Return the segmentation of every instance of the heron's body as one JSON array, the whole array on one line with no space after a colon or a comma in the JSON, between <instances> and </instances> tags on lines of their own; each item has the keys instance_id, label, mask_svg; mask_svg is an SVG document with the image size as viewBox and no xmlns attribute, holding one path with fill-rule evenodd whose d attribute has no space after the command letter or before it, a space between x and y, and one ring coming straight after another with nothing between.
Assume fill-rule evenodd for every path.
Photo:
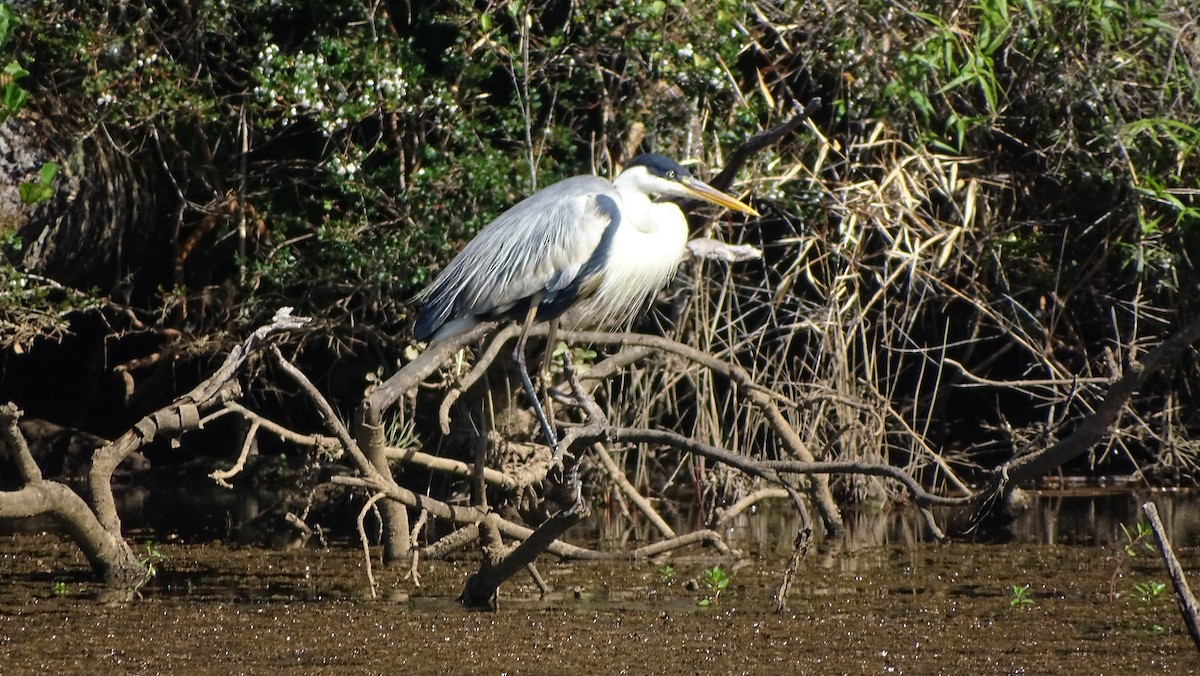
<instances>
[{"instance_id":1,"label":"heron's body","mask_svg":"<svg viewBox=\"0 0 1200 676\"><path fill-rule=\"evenodd\" d=\"M482 321L507 317L517 319L525 316L533 298L541 296L536 319L552 320L575 308L568 319L575 324L625 321L671 279L685 250L688 231L684 215L674 203L652 201L627 171L611 183L597 176L577 176L560 181L522 201L485 227L461 252L422 295L425 300L414 330L415 339L436 341L464 333Z\"/></svg>"},{"instance_id":2,"label":"heron's body","mask_svg":"<svg viewBox=\"0 0 1200 676\"><path fill-rule=\"evenodd\" d=\"M414 338L434 342L465 333L482 321L505 318L523 319L526 325L515 351L526 391L533 401L549 443L557 449L557 439L542 412L524 364L524 341L529 324L536 320L555 320L565 315L570 324L620 322L627 321L670 281L685 251L688 233L687 222L678 205L653 199L672 196L701 198L746 213L757 214L751 207L691 177L685 168L657 154L637 156L612 183L597 176L578 176L555 183L515 205L482 229L419 297L424 302L414 326Z\"/></svg>"}]
</instances>

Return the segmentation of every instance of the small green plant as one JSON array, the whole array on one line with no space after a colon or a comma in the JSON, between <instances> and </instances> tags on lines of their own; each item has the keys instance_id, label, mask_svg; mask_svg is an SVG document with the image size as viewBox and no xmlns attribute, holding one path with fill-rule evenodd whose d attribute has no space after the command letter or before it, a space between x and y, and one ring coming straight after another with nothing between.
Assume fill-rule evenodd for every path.
<instances>
[{"instance_id":1,"label":"small green plant","mask_svg":"<svg viewBox=\"0 0 1200 676\"><path fill-rule=\"evenodd\" d=\"M596 351L587 348L571 347L564 342L560 341L557 345L552 354L552 359L555 364L561 368L564 363L564 353L570 352L573 363L587 365L594 363L598 355Z\"/></svg>"},{"instance_id":2,"label":"small green plant","mask_svg":"<svg viewBox=\"0 0 1200 676\"><path fill-rule=\"evenodd\" d=\"M1123 524L1119 525L1125 541L1120 544L1121 552L1115 556L1116 562L1113 572L1110 578L1109 597L1110 604L1116 597L1116 583L1127 563L1138 556L1138 552L1156 553L1156 549L1152 539L1153 532L1146 522L1138 521L1132 529L1128 528Z\"/></svg>"},{"instance_id":3,"label":"small green plant","mask_svg":"<svg viewBox=\"0 0 1200 676\"><path fill-rule=\"evenodd\" d=\"M18 84L18 80L28 76L29 72L16 61L11 61L0 68L0 124L22 108L28 99L29 93ZM4 46L8 43L20 21L7 4L0 4L0 46Z\"/></svg>"},{"instance_id":4,"label":"small green plant","mask_svg":"<svg viewBox=\"0 0 1200 676\"><path fill-rule=\"evenodd\" d=\"M1024 585L1013 584L1010 588L1011 596L1009 602L1010 607L1021 607L1035 604L1030 594L1028 584Z\"/></svg>"},{"instance_id":5,"label":"small green plant","mask_svg":"<svg viewBox=\"0 0 1200 676\"><path fill-rule=\"evenodd\" d=\"M1166 588L1166 584L1155 581L1147 581L1149 582L1139 583L1134 585L1134 589L1140 600L1144 602L1148 602L1161 597Z\"/></svg>"},{"instance_id":6,"label":"small green plant","mask_svg":"<svg viewBox=\"0 0 1200 676\"><path fill-rule=\"evenodd\" d=\"M64 582L58 581L53 584L53 594L57 597L65 597L69 595L68 585Z\"/></svg>"},{"instance_id":7,"label":"small green plant","mask_svg":"<svg viewBox=\"0 0 1200 676\"><path fill-rule=\"evenodd\" d=\"M147 582L156 576L158 571L157 565L162 562L165 558L153 541L145 541L143 547L144 555L139 559L144 571L144 581Z\"/></svg>"},{"instance_id":8,"label":"small green plant","mask_svg":"<svg viewBox=\"0 0 1200 676\"><path fill-rule=\"evenodd\" d=\"M674 580L675 569L670 565L663 565L658 571L661 581L668 584Z\"/></svg>"},{"instance_id":9,"label":"small green plant","mask_svg":"<svg viewBox=\"0 0 1200 676\"><path fill-rule=\"evenodd\" d=\"M700 582L703 588L708 592L708 596L698 601L698 605L705 607L714 607L718 605L721 593L725 591L729 584L731 578L721 565L717 565L704 570Z\"/></svg>"},{"instance_id":10,"label":"small green plant","mask_svg":"<svg viewBox=\"0 0 1200 676\"><path fill-rule=\"evenodd\" d=\"M1140 520L1135 526L1132 532L1123 524L1119 524L1126 541L1122 546L1127 557L1131 558L1135 558L1140 545L1141 550L1151 553L1156 553L1156 550L1150 539L1153 533L1148 524Z\"/></svg>"},{"instance_id":11,"label":"small green plant","mask_svg":"<svg viewBox=\"0 0 1200 676\"><path fill-rule=\"evenodd\" d=\"M59 164L52 162L47 162L41 167L38 181L23 182L18 186L19 194L23 204L30 205L44 201L53 196L54 192L52 185L59 171Z\"/></svg>"},{"instance_id":12,"label":"small green plant","mask_svg":"<svg viewBox=\"0 0 1200 676\"><path fill-rule=\"evenodd\" d=\"M29 75L28 71L23 68L17 61L11 61L0 72L0 123L21 109L28 99L28 92L19 85L17 81Z\"/></svg>"}]
</instances>

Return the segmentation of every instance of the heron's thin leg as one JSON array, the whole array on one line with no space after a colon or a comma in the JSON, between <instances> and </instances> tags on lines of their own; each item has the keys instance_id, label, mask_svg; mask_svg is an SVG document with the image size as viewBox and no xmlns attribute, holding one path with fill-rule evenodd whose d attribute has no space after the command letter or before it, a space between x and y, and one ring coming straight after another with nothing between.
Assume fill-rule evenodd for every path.
<instances>
[{"instance_id":1,"label":"heron's thin leg","mask_svg":"<svg viewBox=\"0 0 1200 676\"><path fill-rule=\"evenodd\" d=\"M539 394L546 395L547 390L553 383L552 378L547 381L550 370L550 365L554 352L559 321L556 317L549 322L546 345L541 362L541 368L538 375ZM548 419L555 419L553 398L545 396L545 411Z\"/></svg>"},{"instance_id":2,"label":"heron's thin leg","mask_svg":"<svg viewBox=\"0 0 1200 676\"><path fill-rule=\"evenodd\" d=\"M525 392L531 401L542 428L545 438L552 450L554 459L560 458L560 451L557 437L541 405L539 397L529 375L526 364L525 347L529 329L535 319L540 300L540 296L533 298L514 352Z\"/></svg>"},{"instance_id":3,"label":"heron's thin leg","mask_svg":"<svg viewBox=\"0 0 1200 676\"><path fill-rule=\"evenodd\" d=\"M557 333L559 326L559 319L555 318L549 322L549 326L547 334L546 345L547 346L543 356L542 365L539 377L548 372L550 368L550 364L556 347Z\"/></svg>"}]
</instances>

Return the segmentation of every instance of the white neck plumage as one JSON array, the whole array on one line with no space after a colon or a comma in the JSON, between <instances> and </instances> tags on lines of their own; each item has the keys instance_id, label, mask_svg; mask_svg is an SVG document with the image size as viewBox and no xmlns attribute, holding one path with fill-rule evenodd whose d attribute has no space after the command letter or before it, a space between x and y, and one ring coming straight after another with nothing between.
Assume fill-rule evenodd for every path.
<instances>
[{"instance_id":1,"label":"white neck plumage","mask_svg":"<svg viewBox=\"0 0 1200 676\"><path fill-rule=\"evenodd\" d=\"M654 202L651 195L686 195L676 183L654 176L639 166L621 173L613 183L620 200L621 220L610 244L604 276L594 296L586 302L581 314L586 315L586 321L607 324L628 322L639 309L643 309L673 276L686 248L688 229L686 219L677 205L669 202Z\"/></svg>"}]
</instances>

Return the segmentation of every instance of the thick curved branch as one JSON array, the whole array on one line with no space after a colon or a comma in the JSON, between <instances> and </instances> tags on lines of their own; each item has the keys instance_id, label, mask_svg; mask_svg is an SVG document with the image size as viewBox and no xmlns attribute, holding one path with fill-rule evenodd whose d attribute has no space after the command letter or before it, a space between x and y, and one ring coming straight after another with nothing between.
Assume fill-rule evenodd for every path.
<instances>
[{"instance_id":1,"label":"thick curved branch","mask_svg":"<svg viewBox=\"0 0 1200 676\"><path fill-rule=\"evenodd\" d=\"M17 491L0 491L0 518L18 519L44 515L51 517L72 539L96 572L110 584L128 588L135 588L145 581L141 565L119 532L107 531L83 499L68 486L54 481L44 481L24 438L19 431L18 423L21 413L13 403L0 406L0 444L18 467L26 485Z\"/></svg>"},{"instance_id":2,"label":"thick curved branch","mask_svg":"<svg viewBox=\"0 0 1200 676\"><path fill-rule=\"evenodd\" d=\"M500 584L533 562L539 554L545 551L564 533L588 515L587 506L577 509L563 510L545 521L516 547L500 556L489 554L478 572L470 578L460 597L460 602L471 607L495 607L495 601ZM485 522L479 525L481 536L485 533L498 533L497 521L502 520L496 513L490 513ZM494 542L493 549L500 544ZM485 553L489 550L485 545Z\"/></svg>"},{"instance_id":3,"label":"thick curved branch","mask_svg":"<svg viewBox=\"0 0 1200 676\"><path fill-rule=\"evenodd\" d=\"M450 421L449 414L452 407L466 390L470 389L488 370L508 341L516 338L520 333L521 326L515 323L511 323L492 336L487 347L476 359L474 365L444 397L439 409L439 421L442 433L448 435L450 431Z\"/></svg>"},{"instance_id":4,"label":"thick curved branch","mask_svg":"<svg viewBox=\"0 0 1200 676\"><path fill-rule=\"evenodd\" d=\"M765 468L781 473L810 474L856 474L881 477L893 479L903 485L915 503L923 507L936 506L960 506L970 503L971 496L954 498L941 496L927 492L912 476L895 466L881 463L871 463L852 461L799 462L795 461L764 461L760 464Z\"/></svg>"},{"instance_id":5,"label":"thick curved branch","mask_svg":"<svg viewBox=\"0 0 1200 676\"><path fill-rule=\"evenodd\" d=\"M473 465L465 462L433 455L410 449L401 449L387 446L384 450L387 460L396 460L417 465L426 469L463 478L471 478L473 471ZM483 479L487 483L509 491L517 490L534 484L544 479L551 463L548 457L545 461L535 461L507 472L485 467L483 471Z\"/></svg>"},{"instance_id":6,"label":"thick curved branch","mask_svg":"<svg viewBox=\"0 0 1200 676\"><path fill-rule=\"evenodd\" d=\"M458 350L476 341L498 325L494 322L483 322L469 332L446 340L428 348L415 359L404 366L371 393L364 402L363 407L370 417L364 418L370 423L377 424L382 413L395 403L403 394L418 387L427 377L436 371Z\"/></svg>"},{"instance_id":7,"label":"thick curved branch","mask_svg":"<svg viewBox=\"0 0 1200 676\"><path fill-rule=\"evenodd\" d=\"M326 426L334 435L344 450L350 454L360 472L372 478L384 478L391 482L390 475L386 477L370 462L327 400L301 370L284 358L276 346L270 346L270 353L275 364L295 382L317 408Z\"/></svg>"}]
</instances>

